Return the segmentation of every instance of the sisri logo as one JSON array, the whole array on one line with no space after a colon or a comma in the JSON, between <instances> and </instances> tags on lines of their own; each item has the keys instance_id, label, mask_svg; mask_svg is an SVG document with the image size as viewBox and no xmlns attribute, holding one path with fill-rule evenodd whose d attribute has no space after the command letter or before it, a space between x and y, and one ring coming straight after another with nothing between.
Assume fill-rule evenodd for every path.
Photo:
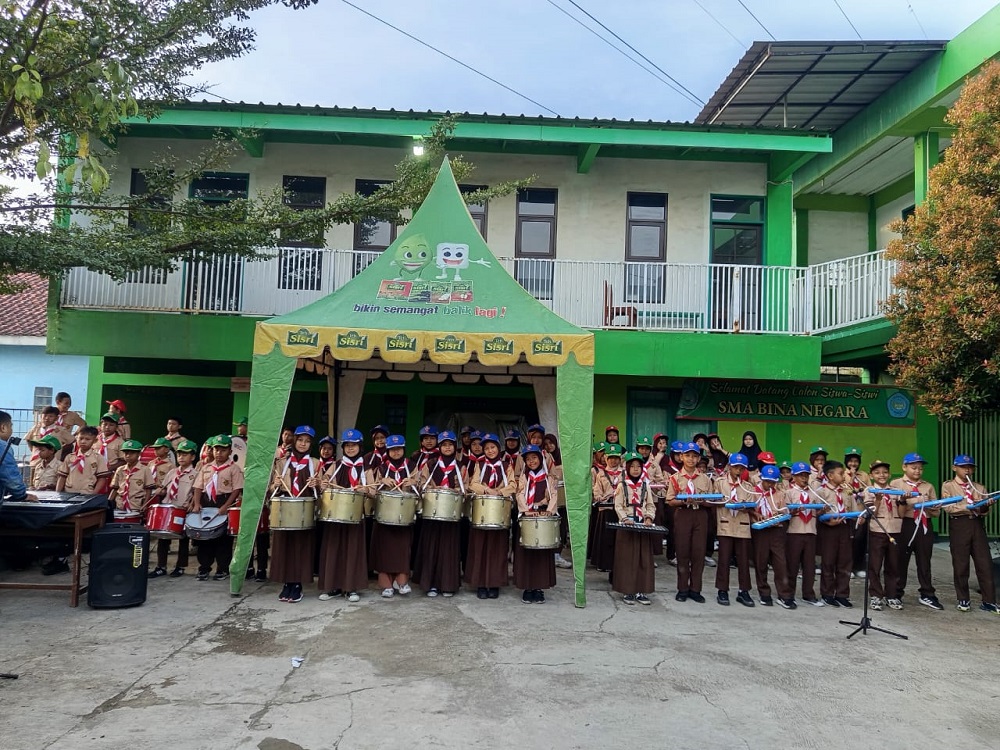
<instances>
[{"instance_id":1,"label":"sisri logo","mask_svg":"<svg viewBox=\"0 0 1000 750\"><path fill-rule=\"evenodd\" d=\"M435 338L435 352L442 353L465 353L466 349L466 343L464 339L460 339L451 334L441 338Z\"/></svg>"},{"instance_id":2,"label":"sisri logo","mask_svg":"<svg viewBox=\"0 0 1000 750\"><path fill-rule=\"evenodd\" d=\"M318 343L318 333L314 333L303 327L295 331L289 331L287 335L287 344L291 346L316 346Z\"/></svg>"},{"instance_id":3,"label":"sisri logo","mask_svg":"<svg viewBox=\"0 0 1000 750\"><path fill-rule=\"evenodd\" d=\"M409 337L402 333L399 333L394 336L390 336L386 338L386 350L395 351L416 351L417 341L416 337Z\"/></svg>"},{"instance_id":4,"label":"sisri logo","mask_svg":"<svg viewBox=\"0 0 1000 750\"><path fill-rule=\"evenodd\" d=\"M500 336L495 336L494 338L483 341L483 354L514 354L514 341L506 339Z\"/></svg>"},{"instance_id":5,"label":"sisri logo","mask_svg":"<svg viewBox=\"0 0 1000 750\"><path fill-rule=\"evenodd\" d=\"M361 335L357 332L352 330L346 333L337 335L337 347L344 349L367 349L368 335Z\"/></svg>"},{"instance_id":6,"label":"sisri logo","mask_svg":"<svg viewBox=\"0 0 1000 750\"><path fill-rule=\"evenodd\" d=\"M550 337L546 336L541 339L532 341L532 353L536 355L561 355L563 350L563 344L561 340L555 341Z\"/></svg>"}]
</instances>

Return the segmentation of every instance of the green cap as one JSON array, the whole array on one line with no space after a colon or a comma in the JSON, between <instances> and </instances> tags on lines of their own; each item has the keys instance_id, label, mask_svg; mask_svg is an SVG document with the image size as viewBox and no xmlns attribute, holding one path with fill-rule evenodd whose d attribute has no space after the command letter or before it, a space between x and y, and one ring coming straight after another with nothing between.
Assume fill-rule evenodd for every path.
<instances>
[{"instance_id":1,"label":"green cap","mask_svg":"<svg viewBox=\"0 0 1000 750\"><path fill-rule=\"evenodd\" d=\"M211 446L214 447L232 447L232 440L231 436L224 434L220 434L210 438Z\"/></svg>"},{"instance_id":2,"label":"green cap","mask_svg":"<svg viewBox=\"0 0 1000 750\"><path fill-rule=\"evenodd\" d=\"M198 445L193 440L185 439L179 442L176 448L176 453L198 453Z\"/></svg>"},{"instance_id":3,"label":"green cap","mask_svg":"<svg viewBox=\"0 0 1000 750\"><path fill-rule=\"evenodd\" d=\"M101 421L106 421L104 420L110 421L117 425L119 422L119 417L112 413L108 412L101 416Z\"/></svg>"},{"instance_id":4,"label":"green cap","mask_svg":"<svg viewBox=\"0 0 1000 750\"><path fill-rule=\"evenodd\" d=\"M62 444L55 435L50 434L35 440L28 441L28 444L32 446L47 446L52 448L53 450L58 451L62 448Z\"/></svg>"},{"instance_id":5,"label":"green cap","mask_svg":"<svg viewBox=\"0 0 1000 750\"><path fill-rule=\"evenodd\" d=\"M786 468L790 470L792 466L791 462L786 460L787 461L782 461L779 465L779 469L781 469Z\"/></svg>"},{"instance_id":6,"label":"green cap","mask_svg":"<svg viewBox=\"0 0 1000 750\"><path fill-rule=\"evenodd\" d=\"M151 446L155 448L159 447L163 447L172 448L172 444L169 440L164 437L158 437Z\"/></svg>"},{"instance_id":7,"label":"green cap","mask_svg":"<svg viewBox=\"0 0 1000 750\"><path fill-rule=\"evenodd\" d=\"M856 447L847 447L844 451L845 458L851 456L856 456L860 458L863 455L860 449Z\"/></svg>"},{"instance_id":8,"label":"green cap","mask_svg":"<svg viewBox=\"0 0 1000 750\"><path fill-rule=\"evenodd\" d=\"M622 454L622 459L624 463L634 460L644 461L643 457L638 453L634 451L629 451Z\"/></svg>"},{"instance_id":9,"label":"green cap","mask_svg":"<svg viewBox=\"0 0 1000 750\"><path fill-rule=\"evenodd\" d=\"M593 444L593 452L595 453L602 452L606 450L607 445L605 441L600 441Z\"/></svg>"},{"instance_id":10,"label":"green cap","mask_svg":"<svg viewBox=\"0 0 1000 750\"><path fill-rule=\"evenodd\" d=\"M828 451L824 447L820 446L814 446L810 451L810 456L818 454L828 455Z\"/></svg>"},{"instance_id":11,"label":"green cap","mask_svg":"<svg viewBox=\"0 0 1000 750\"><path fill-rule=\"evenodd\" d=\"M652 441L649 435L641 435L636 439L635 444L637 446L645 446L652 447Z\"/></svg>"},{"instance_id":12,"label":"green cap","mask_svg":"<svg viewBox=\"0 0 1000 750\"><path fill-rule=\"evenodd\" d=\"M246 416L242 416L238 421L234 421L233 424L237 426L244 425L248 425L248 417Z\"/></svg>"},{"instance_id":13,"label":"green cap","mask_svg":"<svg viewBox=\"0 0 1000 750\"><path fill-rule=\"evenodd\" d=\"M616 456L621 457L623 452L622 447L618 444L607 444L605 449L607 456Z\"/></svg>"},{"instance_id":14,"label":"green cap","mask_svg":"<svg viewBox=\"0 0 1000 750\"><path fill-rule=\"evenodd\" d=\"M123 442L120 449L121 452L141 452L144 446L139 440L131 439Z\"/></svg>"}]
</instances>

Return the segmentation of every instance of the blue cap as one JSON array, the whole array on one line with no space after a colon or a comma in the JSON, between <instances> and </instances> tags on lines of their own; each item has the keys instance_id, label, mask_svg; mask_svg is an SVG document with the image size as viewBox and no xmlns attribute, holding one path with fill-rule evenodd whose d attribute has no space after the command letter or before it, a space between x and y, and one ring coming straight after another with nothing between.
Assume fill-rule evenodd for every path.
<instances>
[{"instance_id":1,"label":"blue cap","mask_svg":"<svg viewBox=\"0 0 1000 750\"><path fill-rule=\"evenodd\" d=\"M684 452L686 444L682 441L675 441L671 443L670 449L672 453L680 453Z\"/></svg>"},{"instance_id":2,"label":"blue cap","mask_svg":"<svg viewBox=\"0 0 1000 750\"><path fill-rule=\"evenodd\" d=\"M780 480L780 470L778 466L773 464L767 464L762 466L760 472L760 476L762 480L767 480L776 482Z\"/></svg>"},{"instance_id":3,"label":"blue cap","mask_svg":"<svg viewBox=\"0 0 1000 750\"><path fill-rule=\"evenodd\" d=\"M337 441L333 437L329 436L326 436L319 440L319 446L325 444L329 444L335 447L337 445Z\"/></svg>"},{"instance_id":4,"label":"blue cap","mask_svg":"<svg viewBox=\"0 0 1000 750\"><path fill-rule=\"evenodd\" d=\"M437 428L431 425L426 425L420 428L419 433L420 437L427 436L432 436L437 437L438 433Z\"/></svg>"},{"instance_id":5,"label":"blue cap","mask_svg":"<svg viewBox=\"0 0 1000 750\"><path fill-rule=\"evenodd\" d=\"M793 475L802 474L808 474L812 472L808 463L799 461L792 464L791 469Z\"/></svg>"},{"instance_id":6,"label":"blue cap","mask_svg":"<svg viewBox=\"0 0 1000 750\"><path fill-rule=\"evenodd\" d=\"M970 455L964 454L960 454L955 457L953 461L953 466L976 466L976 462Z\"/></svg>"},{"instance_id":7,"label":"blue cap","mask_svg":"<svg viewBox=\"0 0 1000 750\"><path fill-rule=\"evenodd\" d=\"M519 431L515 429L508 429L505 434L505 439L515 439L520 440L521 435Z\"/></svg>"},{"instance_id":8,"label":"blue cap","mask_svg":"<svg viewBox=\"0 0 1000 750\"><path fill-rule=\"evenodd\" d=\"M404 436L400 435L388 435L386 441L386 448L400 448L405 447L405 440Z\"/></svg>"},{"instance_id":9,"label":"blue cap","mask_svg":"<svg viewBox=\"0 0 1000 750\"><path fill-rule=\"evenodd\" d=\"M469 433L470 437L470 441L475 440L483 440L484 435L485 434L478 430L473 430Z\"/></svg>"},{"instance_id":10,"label":"blue cap","mask_svg":"<svg viewBox=\"0 0 1000 750\"><path fill-rule=\"evenodd\" d=\"M700 447L694 442L683 443L682 453L689 453L693 452L700 455L701 451Z\"/></svg>"},{"instance_id":11,"label":"blue cap","mask_svg":"<svg viewBox=\"0 0 1000 750\"><path fill-rule=\"evenodd\" d=\"M543 425L537 423L532 425L527 428L527 434L534 432L538 432L544 435L546 431Z\"/></svg>"},{"instance_id":12,"label":"blue cap","mask_svg":"<svg viewBox=\"0 0 1000 750\"><path fill-rule=\"evenodd\" d=\"M902 464L911 464L920 463L925 464L928 462L918 453L908 453L903 457Z\"/></svg>"},{"instance_id":13,"label":"blue cap","mask_svg":"<svg viewBox=\"0 0 1000 750\"><path fill-rule=\"evenodd\" d=\"M449 431L442 431L437 436L439 442L448 441L455 443L457 443L457 437L453 432Z\"/></svg>"},{"instance_id":14,"label":"blue cap","mask_svg":"<svg viewBox=\"0 0 1000 750\"><path fill-rule=\"evenodd\" d=\"M540 456L542 455L542 451L540 447L535 445L527 445L521 452L522 456L526 456L530 453L535 453Z\"/></svg>"},{"instance_id":15,"label":"blue cap","mask_svg":"<svg viewBox=\"0 0 1000 750\"><path fill-rule=\"evenodd\" d=\"M460 434L472 434L475 430L474 426L466 425L461 428Z\"/></svg>"},{"instance_id":16,"label":"blue cap","mask_svg":"<svg viewBox=\"0 0 1000 750\"><path fill-rule=\"evenodd\" d=\"M354 429L348 429L343 431L341 438L341 443L362 443L364 438L362 433L358 430Z\"/></svg>"},{"instance_id":17,"label":"blue cap","mask_svg":"<svg viewBox=\"0 0 1000 750\"><path fill-rule=\"evenodd\" d=\"M307 435L311 437L315 437L315 430L311 426L305 425L297 426L294 432L294 435Z\"/></svg>"},{"instance_id":18,"label":"blue cap","mask_svg":"<svg viewBox=\"0 0 1000 750\"><path fill-rule=\"evenodd\" d=\"M370 434L374 436L377 432L387 436L390 434L390 430L386 425L378 424L371 429Z\"/></svg>"},{"instance_id":19,"label":"blue cap","mask_svg":"<svg viewBox=\"0 0 1000 750\"><path fill-rule=\"evenodd\" d=\"M737 466L748 467L749 462L747 456L741 453L732 453L729 458L729 465L733 465Z\"/></svg>"},{"instance_id":20,"label":"blue cap","mask_svg":"<svg viewBox=\"0 0 1000 750\"><path fill-rule=\"evenodd\" d=\"M495 443L498 448L502 446L500 439L496 434L487 432L482 434L482 441L485 445L486 442L491 442Z\"/></svg>"}]
</instances>

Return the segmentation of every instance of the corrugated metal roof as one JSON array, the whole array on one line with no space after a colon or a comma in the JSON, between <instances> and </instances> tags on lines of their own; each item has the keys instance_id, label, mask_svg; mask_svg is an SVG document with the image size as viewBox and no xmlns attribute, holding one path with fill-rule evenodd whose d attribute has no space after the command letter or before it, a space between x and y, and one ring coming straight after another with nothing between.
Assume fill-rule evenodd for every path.
<instances>
[{"instance_id":1,"label":"corrugated metal roof","mask_svg":"<svg viewBox=\"0 0 1000 750\"><path fill-rule=\"evenodd\" d=\"M946 41L912 41L820 42L755 42L695 119L696 124L797 129L830 132L837 129L930 57L944 49Z\"/></svg>"}]
</instances>

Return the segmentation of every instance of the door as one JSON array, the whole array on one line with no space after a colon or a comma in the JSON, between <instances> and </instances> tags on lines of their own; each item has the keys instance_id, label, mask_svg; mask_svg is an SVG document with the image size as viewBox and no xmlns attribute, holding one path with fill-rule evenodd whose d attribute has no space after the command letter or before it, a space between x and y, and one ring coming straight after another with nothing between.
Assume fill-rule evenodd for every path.
<instances>
[{"instance_id":1,"label":"door","mask_svg":"<svg viewBox=\"0 0 1000 750\"><path fill-rule=\"evenodd\" d=\"M653 436L658 433L667 433L670 441L681 440L687 442L696 434L703 433L708 434L715 431L716 423L712 421L677 420L676 416L681 394L680 389L651 389L629 388L627 395L627 415L626 434L622 436L624 448L631 449L635 444L636 438L641 435Z\"/></svg>"},{"instance_id":2,"label":"door","mask_svg":"<svg viewBox=\"0 0 1000 750\"><path fill-rule=\"evenodd\" d=\"M761 275L763 228L756 224L714 223L712 230L712 264L717 266L712 269L711 288L711 317L713 330L733 330L738 321L740 330L759 330L761 294Z\"/></svg>"}]
</instances>

